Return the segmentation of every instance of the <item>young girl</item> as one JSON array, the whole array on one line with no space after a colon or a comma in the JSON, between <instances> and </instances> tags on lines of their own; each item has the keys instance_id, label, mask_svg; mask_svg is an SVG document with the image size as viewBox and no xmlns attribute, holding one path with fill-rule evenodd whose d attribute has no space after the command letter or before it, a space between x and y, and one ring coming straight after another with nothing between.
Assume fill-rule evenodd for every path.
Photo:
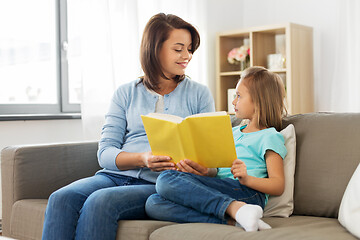
<instances>
[{"instance_id":1,"label":"young girl","mask_svg":"<svg viewBox=\"0 0 360 240\"><path fill-rule=\"evenodd\" d=\"M251 67L244 71L236 88L236 97L233 103L235 110L236 117L251 120L246 126L232 128L238 158L233 163L231 168L221 168L216 171L202 167L188 159L181 161L178 165L179 171L170 170L161 173L156 182L156 189L157 193L149 197L146 204L146 211L149 216L156 219L172 221L180 223L193 222L220 223L224 224L239 225L247 231L254 231L271 228L270 226L261 220L264 207L267 203L268 195L281 195L284 189L284 179L283 160L287 153L282 135L278 132L281 128L282 116L285 111L284 102L285 91L280 77L262 67ZM212 175L217 177L198 176L199 175Z\"/></svg>"},{"instance_id":2,"label":"young girl","mask_svg":"<svg viewBox=\"0 0 360 240\"><path fill-rule=\"evenodd\" d=\"M183 117L198 113L214 111L214 102L208 88L185 77L185 70L200 43L200 38L196 29L189 23L174 15L157 14L151 18L145 27L140 50L140 60L144 72L144 76L119 87L113 96L103 129L98 152L98 161L102 169L93 176L79 180L52 193L49 199L46 211L42 238L51 240L60 239L93 239L114 240L116 236L119 219L146 219L145 204L148 197L155 192L155 182L160 170L176 169L169 157L152 155L145 131L141 119L141 114L145 115L151 112L160 112L174 114Z\"/></svg>"}]
</instances>

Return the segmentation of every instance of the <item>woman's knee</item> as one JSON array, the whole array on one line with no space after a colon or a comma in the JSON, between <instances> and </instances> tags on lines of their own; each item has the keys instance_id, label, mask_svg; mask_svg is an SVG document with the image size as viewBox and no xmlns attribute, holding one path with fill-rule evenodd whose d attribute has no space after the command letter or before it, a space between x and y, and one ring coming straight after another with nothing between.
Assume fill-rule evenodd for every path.
<instances>
[{"instance_id":1,"label":"woman's knee","mask_svg":"<svg viewBox=\"0 0 360 240\"><path fill-rule=\"evenodd\" d=\"M48 206L52 207L61 205L64 206L71 206L75 205L72 203L81 201L82 195L79 193L69 188L64 187L56 191L51 194L48 200ZM85 200L86 199L82 200L85 201Z\"/></svg>"},{"instance_id":2,"label":"woman's knee","mask_svg":"<svg viewBox=\"0 0 360 240\"><path fill-rule=\"evenodd\" d=\"M144 207L146 200L151 194L155 193L154 185L135 185L133 186L120 186L113 188L107 188L98 190L92 193L84 203L83 211L90 210L93 212L108 212L112 213L117 212L121 212L128 208L140 206Z\"/></svg>"},{"instance_id":3,"label":"woman's knee","mask_svg":"<svg viewBox=\"0 0 360 240\"><path fill-rule=\"evenodd\" d=\"M110 211L111 212L116 205L112 203L112 198L107 189L101 189L92 193L86 200L82 209L83 213L85 211L93 213L95 215L99 214L102 212Z\"/></svg>"}]
</instances>

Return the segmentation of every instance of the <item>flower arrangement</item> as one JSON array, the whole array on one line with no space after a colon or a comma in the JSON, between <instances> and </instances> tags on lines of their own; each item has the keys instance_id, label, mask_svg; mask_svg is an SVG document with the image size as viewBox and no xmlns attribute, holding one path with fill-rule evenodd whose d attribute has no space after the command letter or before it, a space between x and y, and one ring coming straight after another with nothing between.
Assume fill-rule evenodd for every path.
<instances>
[{"instance_id":1,"label":"flower arrangement","mask_svg":"<svg viewBox=\"0 0 360 240\"><path fill-rule=\"evenodd\" d=\"M228 55L227 59L230 64L240 64L241 66L241 70L245 69L249 64L250 60L250 49L248 46L244 45L242 46L237 48L233 48L228 54Z\"/></svg>"}]
</instances>

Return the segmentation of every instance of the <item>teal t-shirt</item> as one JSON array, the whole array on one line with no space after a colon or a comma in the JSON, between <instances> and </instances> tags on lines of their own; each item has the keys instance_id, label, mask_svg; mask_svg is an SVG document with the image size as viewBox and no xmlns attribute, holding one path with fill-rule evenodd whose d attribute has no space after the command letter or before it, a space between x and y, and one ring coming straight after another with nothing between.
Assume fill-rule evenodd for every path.
<instances>
[{"instance_id":1,"label":"teal t-shirt","mask_svg":"<svg viewBox=\"0 0 360 240\"><path fill-rule=\"evenodd\" d=\"M235 145L236 150L237 158L241 160L246 164L248 176L249 175L260 178L264 178L268 177L266 165L265 154L267 150L271 150L277 153L284 159L287 153L284 139L281 133L277 132L275 128L270 128L264 129L256 132L246 133L241 132L247 126L238 126L233 128L233 134ZM234 178L229 168L219 168L216 178ZM268 197L266 193L266 201Z\"/></svg>"}]
</instances>

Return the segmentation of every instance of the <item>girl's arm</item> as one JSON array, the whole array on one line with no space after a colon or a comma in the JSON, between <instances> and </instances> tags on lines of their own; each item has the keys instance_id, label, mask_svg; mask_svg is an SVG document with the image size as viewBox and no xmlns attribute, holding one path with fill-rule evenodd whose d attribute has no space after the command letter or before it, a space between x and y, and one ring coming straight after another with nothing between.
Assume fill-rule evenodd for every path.
<instances>
[{"instance_id":1,"label":"girl's arm","mask_svg":"<svg viewBox=\"0 0 360 240\"><path fill-rule=\"evenodd\" d=\"M261 192L272 195L280 195L283 193L285 184L283 161L279 154L275 153L274 151L268 150L265 155L266 162L268 174L268 178L259 178L247 175L246 166L244 162L238 159L234 161L231 171L233 173L234 177L239 179L240 183L248 187Z\"/></svg>"}]
</instances>

